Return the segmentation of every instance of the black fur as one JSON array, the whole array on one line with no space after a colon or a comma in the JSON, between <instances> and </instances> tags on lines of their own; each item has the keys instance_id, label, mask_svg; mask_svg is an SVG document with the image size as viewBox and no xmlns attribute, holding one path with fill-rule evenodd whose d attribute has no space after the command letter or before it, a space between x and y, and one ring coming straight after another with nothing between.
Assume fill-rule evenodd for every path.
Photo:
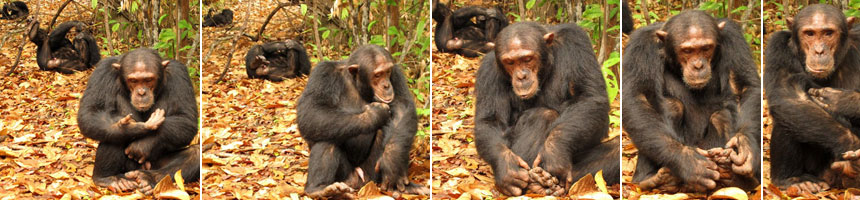
<instances>
[{"instance_id":1,"label":"black fur","mask_svg":"<svg viewBox=\"0 0 860 200\"><path fill-rule=\"evenodd\" d=\"M623 21L622 22L622 32L626 34L630 34L634 29L634 24L631 11L628 3L627 0L622 0L622 9L621 16Z\"/></svg>"},{"instance_id":2,"label":"black fur","mask_svg":"<svg viewBox=\"0 0 860 200\"><path fill-rule=\"evenodd\" d=\"M233 19L233 11L228 9L223 9L220 13L213 15L213 11L210 9L208 13L204 16L204 20L202 26L205 27L218 27L228 25L232 23Z\"/></svg>"},{"instance_id":3,"label":"black fur","mask_svg":"<svg viewBox=\"0 0 860 200\"><path fill-rule=\"evenodd\" d=\"M493 49L492 41L494 41L498 32L508 25L508 20L500 10L495 8L484 8L472 6L462 8L452 12L445 4L439 3L434 4L433 17L437 24L435 31L434 41L438 49L442 52L450 52L460 54L467 57L476 57ZM463 43L458 46L448 46L451 41L459 41ZM471 21L475 17L475 22Z\"/></svg>"},{"instance_id":4,"label":"black fur","mask_svg":"<svg viewBox=\"0 0 860 200\"><path fill-rule=\"evenodd\" d=\"M24 2L20 1L13 1L13 2L6 4L2 7L2 13L0 13L0 19L5 19L10 20L22 18L28 16L29 12L28 6Z\"/></svg>"}]
</instances>

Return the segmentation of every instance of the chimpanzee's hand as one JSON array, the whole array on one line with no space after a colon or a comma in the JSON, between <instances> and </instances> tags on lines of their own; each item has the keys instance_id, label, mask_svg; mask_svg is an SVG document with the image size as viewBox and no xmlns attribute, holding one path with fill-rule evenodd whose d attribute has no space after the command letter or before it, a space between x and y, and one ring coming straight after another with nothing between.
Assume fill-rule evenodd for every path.
<instances>
[{"instance_id":1,"label":"chimpanzee's hand","mask_svg":"<svg viewBox=\"0 0 860 200\"><path fill-rule=\"evenodd\" d=\"M407 170L403 170L403 168L408 169L408 163L402 162L396 162L390 155L392 152L385 151L377 162L374 169L377 173L382 175L382 181L380 185L381 189L390 191L395 192L405 192L406 187L409 183L407 176Z\"/></svg>"},{"instance_id":2,"label":"chimpanzee's hand","mask_svg":"<svg viewBox=\"0 0 860 200\"><path fill-rule=\"evenodd\" d=\"M494 168L495 184L498 190L503 194L509 196L519 196L525 193L529 182L529 176L528 172L529 168L528 164L521 158L508 149L504 149L500 154L500 158L497 162L495 170Z\"/></svg>"},{"instance_id":3,"label":"chimpanzee's hand","mask_svg":"<svg viewBox=\"0 0 860 200\"><path fill-rule=\"evenodd\" d=\"M162 109L157 109L151 114L150 118L142 125L148 130L154 130L158 129L165 119L164 114L165 116L165 111Z\"/></svg>"},{"instance_id":4,"label":"chimpanzee's hand","mask_svg":"<svg viewBox=\"0 0 860 200\"><path fill-rule=\"evenodd\" d=\"M840 98L846 93L841 89L837 89L829 87L823 88L812 88L808 90L808 92L811 98L810 99L826 111L831 113L837 110L839 110L838 106L840 102Z\"/></svg>"},{"instance_id":5,"label":"chimpanzee's hand","mask_svg":"<svg viewBox=\"0 0 860 200\"><path fill-rule=\"evenodd\" d=\"M251 65L254 66L262 66L267 67L270 63L264 56L260 55L258 57L257 55L253 61L252 61Z\"/></svg>"},{"instance_id":6,"label":"chimpanzee's hand","mask_svg":"<svg viewBox=\"0 0 860 200\"><path fill-rule=\"evenodd\" d=\"M141 164L144 164L150 156L151 153L157 141L157 137L152 136L144 138L135 141L129 144L129 146L125 149L125 153L128 157L128 158L136 161Z\"/></svg>"},{"instance_id":7,"label":"chimpanzee's hand","mask_svg":"<svg viewBox=\"0 0 860 200\"><path fill-rule=\"evenodd\" d=\"M378 122L387 121L390 117L391 113L390 112L390 108L388 104L377 102L373 102L367 105L366 105L364 114L366 114L370 115L370 119L374 119L373 120Z\"/></svg>"},{"instance_id":8,"label":"chimpanzee's hand","mask_svg":"<svg viewBox=\"0 0 860 200\"><path fill-rule=\"evenodd\" d=\"M541 167L558 179L560 185L563 187L561 192L564 193L574 182L572 173L573 167L570 159L570 155L565 155L562 148L559 147L551 141L548 140L545 144L543 149L534 160L533 167Z\"/></svg>"},{"instance_id":9,"label":"chimpanzee's hand","mask_svg":"<svg viewBox=\"0 0 860 200\"><path fill-rule=\"evenodd\" d=\"M848 151L842 154L842 158L845 161L837 161L831 164L831 169L838 173L842 176L849 178L856 179L860 173L860 150L853 151Z\"/></svg>"},{"instance_id":10,"label":"chimpanzee's hand","mask_svg":"<svg viewBox=\"0 0 860 200\"><path fill-rule=\"evenodd\" d=\"M671 170L664 167L659 169L657 173L650 177L638 183L638 186L644 191L648 191L656 189L662 192L671 193L679 192L684 191L683 185L679 179L671 174Z\"/></svg>"},{"instance_id":11,"label":"chimpanzee's hand","mask_svg":"<svg viewBox=\"0 0 860 200\"><path fill-rule=\"evenodd\" d=\"M566 192L564 187L565 183L559 184L559 180L554 176L539 166L540 160L540 155L538 155L533 166L531 170L529 170L530 182L528 187L529 193L542 195L553 196L562 196Z\"/></svg>"},{"instance_id":12,"label":"chimpanzee's hand","mask_svg":"<svg viewBox=\"0 0 860 200\"><path fill-rule=\"evenodd\" d=\"M695 191L707 191L716 187L716 182L721 177L716 163L703 156L696 150L689 147L684 147L679 155L682 159L676 165L678 169L671 169L684 183Z\"/></svg>"},{"instance_id":13,"label":"chimpanzee's hand","mask_svg":"<svg viewBox=\"0 0 860 200\"><path fill-rule=\"evenodd\" d=\"M732 149L726 148L716 147L706 151L698 148L695 149L701 155L706 157L710 160L716 163L718 168L718 172L720 173L720 181L731 181L734 173L732 170L733 163L731 157Z\"/></svg>"},{"instance_id":14,"label":"chimpanzee's hand","mask_svg":"<svg viewBox=\"0 0 860 200\"><path fill-rule=\"evenodd\" d=\"M732 162L731 168L733 173L740 175L748 177L753 177L753 159L754 154L752 152L753 150L749 141L749 138L745 134L739 133L732 137L726 145L726 149L731 149L730 158Z\"/></svg>"},{"instance_id":15,"label":"chimpanzee's hand","mask_svg":"<svg viewBox=\"0 0 860 200\"><path fill-rule=\"evenodd\" d=\"M116 122L116 126L124 129L131 128L132 125L136 124L136 121L132 118L132 114L128 114L123 118L119 120Z\"/></svg>"}]
</instances>

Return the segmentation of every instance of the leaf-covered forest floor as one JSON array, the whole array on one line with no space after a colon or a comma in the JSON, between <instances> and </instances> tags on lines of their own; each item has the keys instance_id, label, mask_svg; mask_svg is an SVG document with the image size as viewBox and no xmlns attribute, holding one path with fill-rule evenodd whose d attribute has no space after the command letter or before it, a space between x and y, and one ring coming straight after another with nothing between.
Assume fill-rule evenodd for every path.
<instances>
[{"instance_id":1,"label":"leaf-covered forest floor","mask_svg":"<svg viewBox=\"0 0 860 200\"><path fill-rule=\"evenodd\" d=\"M0 35L0 106L0 195L3 199L20 198L74 199L119 198L148 198L139 193L113 193L92 183L92 173L97 142L86 138L79 131L76 118L79 102L93 69L66 75L54 72L40 71L36 63L36 45L21 38L28 31L25 27L27 23L23 20L0 20L0 30L5 30ZM80 20L92 25L93 14L90 10L88 1L74 1L68 5L58 18L55 26L65 21ZM46 28L61 5L62 1L40 1L39 5L29 4L31 18L39 10L38 18L42 28ZM103 24L98 24L90 29L103 31L93 31L101 48L105 51ZM185 183L185 191L196 199L200 193L199 183ZM7 75L15 61L20 44L24 44L20 64L12 75ZM114 41L115 49L132 49L137 45Z\"/></svg>"},{"instance_id":2,"label":"leaf-covered forest floor","mask_svg":"<svg viewBox=\"0 0 860 200\"><path fill-rule=\"evenodd\" d=\"M269 13L278 5L261 1L250 3L238 3L223 5L234 11L233 27L222 28L206 27L202 28L203 40L203 96L206 100L203 104L204 127L200 133L204 141L203 163L204 199L212 197L220 199L263 199L310 199L302 192L306 181L309 148L298 132L295 121L297 101L307 82L307 77L286 80L281 82L274 82L258 79L248 79L245 70L244 55L250 47L264 42L252 42L246 36L239 40L224 82L213 84L223 69L233 45L233 36L240 32L242 24L249 18L247 33L255 36ZM289 6L275 14L263 35L271 41L297 38L302 30L311 29L301 21L306 18L300 14L299 6ZM430 179L429 138L416 136L411 155L409 174L413 182L427 185ZM353 47L343 44L324 44L331 46L327 58L339 58L351 54ZM306 35L304 42L314 66L317 59L311 46L312 36ZM367 198L390 194L386 192L358 192L358 197ZM419 128L428 126L429 118L419 118ZM430 196L402 195L408 199L426 199ZM369 184L361 190L372 191L374 187Z\"/></svg>"}]
</instances>

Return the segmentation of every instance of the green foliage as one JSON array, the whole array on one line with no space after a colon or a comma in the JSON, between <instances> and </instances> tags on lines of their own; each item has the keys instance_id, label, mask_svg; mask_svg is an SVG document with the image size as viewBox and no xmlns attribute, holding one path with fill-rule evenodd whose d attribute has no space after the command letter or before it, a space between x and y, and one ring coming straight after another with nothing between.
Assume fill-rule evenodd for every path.
<instances>
[{"instance_id":1,"label":"green foliage","mask_svg":"<svg viewBox=\"0 0 860 200\"><path fill-rule=\"evenodd\" d=\"M590 30L591 40L594 41L599 41L601 34L602 28L602 24L603 11L599 4L588 4L582 15L582 20L577 24L586 30Z\"/></svg>"},{"instance_id":2,"label":"green foliage","mask_svg":"<svg viewBox=\"0 0 860 200\"><path fill-rule=\"evenodd\" d=\"M714 17L724 17L726 16L725 7L726 7L723 1L718 1L720 2L714 1L705 1L707 2L702 2L699 6L699 10L709 11L710 13L714 13Z\"/></svg>"},{"instance_id":3,"label":"green foliage","mask_svg":"<svg viewBox=\"0 0 860 200\"><path fill-rule=\"evenodd\" d=\"M618 94L619 94L620 88L618 82L618 78L614 72L613 72L612 68L617 66L620 61L620 54L617 52L612 52L607 60L604 61L602 67L601 67L607 90L609 101L611 103L615 101Z\"/></svg>"},{"instance_id":4,"label":"green foliage","mask_svg":"<svg viewBox=\"0 0 860 200\"><path fill-rule=\"evenodd\" d=\"M851 0L848 5L848 7L851 9L845 9L844 12L845 15L851 17L860 17L860 0Z\"/></svg>"}]
</instances>

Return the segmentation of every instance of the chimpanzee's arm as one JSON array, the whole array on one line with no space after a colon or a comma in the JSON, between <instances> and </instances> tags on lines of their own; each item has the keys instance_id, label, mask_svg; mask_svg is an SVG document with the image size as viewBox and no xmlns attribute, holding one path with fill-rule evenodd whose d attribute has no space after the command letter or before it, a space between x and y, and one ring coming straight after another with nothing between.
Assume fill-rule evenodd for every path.
<instances>
[{"instance_id":1,"label":"chimpanzee's arm","mask_svg":"<svg viewBox=\"0 0 860 200\"><path fill-rule=\"evenodd\" d=\"M721 56L719 62L720 67L730 69L734 75L734 80L729 80L735 83L740 93L740 111L738 112L737 127L737 134L745 134L747 141L745 144L749 144L753 155L753 164L755 173L758 174L760 170L760 156L761 116L761 91L760 78L754 66L751 52L748 45L744 39L741 27L732 21L725 19L720 19L721 22L727 22L720 32L720 47L719 52Z\"/></svg>"},{"instance_id":2,"label":"chimpanzee's arm","mask_svg":"<svg viewBox=\"0 0 860 200\"><path fill-rule=\"evenodd\" d=\"M496 65L495 53L492 52L484 56L481 66L478 71L476 84L475 119L475 130L474 135L478 153L484 160L496 169L503 152L510 151L508 142L504 140L504 133L509 127L509 123L511 115L511 109L510 98L514 95L509 83L505 83L503 72Z\"/></svg>"},{"instance_id":3,"label":"chimpanzee's arm","mask_svg":"<svg viewBox=\"0 0 860 200\"><path fill-rule=\"evenodd\" d=\"M409 160L409 156L417 129L417 117L415 104L413 95L409 89L402 71L399 64L392 67L391 76L391 82L395 95L395 99L389 104L392 115L387 125L383 127L384 143L384 151L379 163L379 169L382 174L383 180L383 184L389 184L384 187L391 189L402 179L408 176Z\"/></svg>"},{"instance_id":4,"label":"chimpanzee's arm","mask_svg":"<svg viewBox=\"0 0 860 200\"><path fill-rule=\"evenodd\" d=\"M572 86L574 94L570 94L568 99L563 102L566 107L559 109L560 115L553 124L553 128L546 143L550 144L554 143L559 147L565 147L564 152L571 154L577 153L596 146L607 135L609 106L605 82L600 71L600 66L597 62L587 35L580 27L570 24L556 26L552 31L555 35L555 39L551 46L556 54L555 61L557 76L564 76L563 84L549 85L551 91L563 91L569 94Z\"/></svg>"},{"instance_id":5,"label":"chimpanzee's arm","mask_svg":"<svg viewBox=\"0 0 860 200\"><path fill-rule=\"evenodd\" d=\"M772 34L767 51L765 74L765 83L770 113L779 124L788 128L784 133L789 134L788 138L792 138L799 142L808 143L823 147L829 147L831 155L838 156L847 151L860 148L860 139L849 130L833 118L827 112L817 105L806 95L811 83L809 75L804 75L803 66L796 58L797 54L789 44L791 40L791 33L785 30Z\"/></svg>"},{"instance_id":6,"label":"chimpanzee's arm","mask_svg":"<svg viewBox=\"0 0 860 200\"><path fill-rule=\"evenodd\" d=\"M840 99L839 99L837 107L840 108L835 112L839 115L848 117L854 119L860 118L860 91L846 91Z\"/></svg>"},{"instance_id":7,"label":"chimpanzee's arm","mask_svg":"<svg viewBox=\"0 0 860 200\"><path fill-rule=\"evenodd\" d=\"M189 145L198 132L198 108L193 87L187 71L187 67L176 60L171 60L169 65L165 71L166 89L158 101L155 108L160 108L165 110L165 119L154 135L158 137L159 147L153 149L153 155L160 155L158 151L174 151L185 147Z\"/></svg>"},{"instance_id":8,"label":"chimpanzee's arm","mask_svg":"<svg viewBox=\"0 0 860 200\"><path fill-rule=\"evenodd\" d=\"M448 48L448 41L454 39L454 32L451 20L451 16L446 16L442 22L437 21L437 25L435 28L434 38L434 42L437 48L442 52L448 52L453 51Z\"/></svg>"}]
</instances>

